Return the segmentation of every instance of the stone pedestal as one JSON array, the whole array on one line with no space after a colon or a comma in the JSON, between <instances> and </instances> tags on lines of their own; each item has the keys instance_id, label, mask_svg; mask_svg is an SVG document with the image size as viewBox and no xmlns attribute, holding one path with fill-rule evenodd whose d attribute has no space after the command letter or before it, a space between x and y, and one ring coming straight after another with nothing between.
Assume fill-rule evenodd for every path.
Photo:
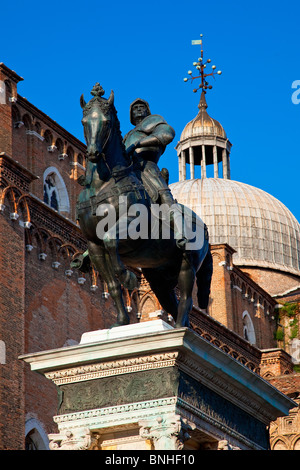
<instances>
[{"instance_id":1,"label":"stone pedestal","mask_svg":"<svg viewBox=\"0 0 300 470\"><path fill-rule=\"evenodd\" d=\"M58 426L59 434L50 435L50 449L149 450L173 450L224 449L258 450L267 449L269 445L267 426L278 417L286 415L295 403L253 372L220 349L187 328L174 329L162 320L157 320L83 334L79 345L21 356L30 365L32 370L41 373L57 385L59 392L59 413L54 419Z\"/></svg>"}]
</instances>

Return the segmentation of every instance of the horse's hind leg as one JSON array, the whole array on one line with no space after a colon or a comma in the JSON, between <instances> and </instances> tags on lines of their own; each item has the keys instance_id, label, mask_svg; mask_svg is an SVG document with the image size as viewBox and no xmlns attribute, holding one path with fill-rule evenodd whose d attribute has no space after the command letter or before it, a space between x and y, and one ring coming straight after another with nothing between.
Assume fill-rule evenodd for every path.
<instances>
[{"instance_id":1,"label":"horse's hind leg","mask_svg":"<svg viewBox=\"0 0 300 470\"><path fill-rule=\"evenodd\" d=\"M194 269L187 256L183 256L181 267L178 279L178 285L180 292L180 299L178 307L178 313L176 322L174 327L189 327L189 314L192 308L193 304L193 300L192 295L195 279L196 274Z\"/></svg>"},{"instance_id":2,"label":"horse's hind leg","mask_svg":"<svg viewBox=\"0 0 300 470\"><path fill-rule=\"evenodd\" d=\"M207 254L201 266L196 275L196 279L198 291L197 293L198 301L198 307L204 310L208 308L212 276L213 272L213 262L211 253L209 248Z\"/></svg>"},{"instance_id":3,"label":"horse's hind leg","mask_svg":"<svg viewBox=\"0 0 300 470\"><path fill-rule=\"evenodd\" d=\"M168 279L163 270L144 268L142 271L152 290L156 296L159 302L162 307L167 313L172 315L173 318L176 322L178 310L178 301L174 289L174 282L169 282L165 279Z\"/></svg>"},{"instance_id":4,"label":"horse's hind leg","mask_svg":"<svg viewBox=\"0 0 300 470\"><path fill-rule=\"evenodd\" d=\"M109 255L106 251L104 247L98 245L92 242L88 242L88 249L91 260L96 269L101 275L101 276L108 286L108 290L114 302L117 312L117 322L111 326L120 326L125 325L129 323L129 317L126 310L123 298L122 292L121 285L119 281L116 277L114 271L112 267L111 260Z\"/></svg>"}]
</instances>

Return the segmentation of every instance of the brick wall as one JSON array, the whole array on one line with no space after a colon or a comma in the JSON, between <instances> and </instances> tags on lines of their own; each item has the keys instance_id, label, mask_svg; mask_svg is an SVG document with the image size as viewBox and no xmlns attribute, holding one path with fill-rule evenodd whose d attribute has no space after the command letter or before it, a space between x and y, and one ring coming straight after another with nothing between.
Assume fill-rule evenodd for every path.
<instances>
[{"instance_id":1,"label":"brick wall","mask_svg":"<svg viewBox=\"0 0 300 470\"><path fill-rule=\"evenodd\" d=\"M283 393L290 396L299 395L300 393L300 373L292 373L294 374L283 375L275 377L268 378L268 380L273 386L277 388Z\"/></svg>"},{"instance_id":2,"label":"brick wall","mask_svg":"<svg viewBox=\"0 0 300 470\"><path fill-rule=\"evenodd\" d=\"M18 95L18 101L13 106L15 119L20 119L22 126L15 126L15 122L12 123L13 145L12 149L14 158L38 177L32 184L30 189L32 193L42 200L44 199L43 179L44 173L49 167L53 167L61 176L66 186L70 205L70 212L61 211L62 214L75 221L75 207L78 194L81 190L81 186L76 182L77 178L83 174L85 161L84 157L85 151L85 145L61 127L42 112L29 103L23 98Z\"/></svg>"},{"instance_id":3,"label":"brick wall","mask_svg":"<svg viewBox=\"0 0 300 470\"><path fill-rule=\"evenodd\" d=\"M115 321L115 311L110 298L106 300L102 298L103 286L99 280L97 284L98 288L95 292L91 291L92 280L87 274L85 284L78 284L79 273L75 272L69 277L65 273L70 267L68 261L60 258L61 265L57 268L52 268L52 261L49 251L46 260L40 260L38 247L34 246L30 253L26 253L25 264L25 344L24 353L31 353L44 350L59 348L70 345L74 342L80 342L81 336L84 332L105 328ZM44 426L46 433L57 432L52 417L57 414L58 397L56 389L52 383L34 372L26 365L26 384L25 405L26 413L34 417Z\"/></svg>"},{"instance_id":4,"label":"brick wall","mask_svg":"<svg viewBox=\"0 0 300 470\"><path fill-rule=\"evenodd\" d=\"M234 251L231 247L225 244L219 245L212 245L211 249L213 260L213 272L210 301L209 305L208 312L213 318L245 338L245 329L247 329L250 342L254 338L254 344L261 349L267 348L276 347L276 343L274 339L274 333L276 330L276 322L274 312L276 301L246 274L232 263L232 255ZM253 325L254 335L251 332L251 324Z\"/></svg>"},{"instance_id":5,"label":"brick wall","mask_svg":"<svg viewBox=\"0 0 300 470\"><path fill-rule=\"evenodd\" d=\"M247 267L243 267L242 270L246 273L258 284L264 289L272 295L282 294L292 288L299 286L300 282L300 277L287 272L283 272L275 271L268 269Z\"/></svg>"},{"instance_id":6,"label":"brick wall","mask_svg":"<svg viewBox=\"0 0 300 470\"><path fill-rule=\"evenodd\" d=\"M24 377L23 373L24 365L18 358L19 354L24 350L24 316L25 312L24 295L25 272L24 267L24 239L23 232L16 221L12 221L2 213L0 217L0 307L1 311L0 320L0 339L4 342L6 350L5 364L0 364L0 449L22 449L24 445L25 422L24 391Z\"/></svg>"},{"instance_id":7,"label":"brick wall","mask_svg":"<svg viewBox=\"0 0 300 470\"><path fill-rule=\"evenodd\" d=\"M273 380L273 376L280 376L293 373L293 366L290 355L282 349L276 349L264 350L262 352L261 363L260 367L261 371L261 375L269 380Z\"/></svg>"}]
</instances>

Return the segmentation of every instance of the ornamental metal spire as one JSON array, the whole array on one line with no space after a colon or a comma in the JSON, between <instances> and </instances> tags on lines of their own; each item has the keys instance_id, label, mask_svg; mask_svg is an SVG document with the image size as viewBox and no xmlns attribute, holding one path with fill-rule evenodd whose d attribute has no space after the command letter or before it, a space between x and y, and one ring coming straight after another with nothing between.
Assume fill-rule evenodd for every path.
<instances>
[{"instance_id":1,"label":"ornamental metal spire","mask_svg":"<svg viewBox=\"0 0 300 470\"><path fill-rule=\"evenodd\" d=\"M201 56L199 57L197 62L193 62L193 64L199 72L199 75L193 77L193 73L190 69L188 72L191 78L184 78L185 82L189 81L193 82L196 79L201 79L201 82L198 87L192 90L196 93L200 88L204 94L207 89L212 89L212 84L211 86L205 78L212 76L215 78L215 75L221 75L222 71L215 71L216 67L215 65L212 65L212 73L205 73L207 65L211 63L211 58L204 61L203 54L203 42L202 40L203 34L200 34L200 40L192 40L192 45L201 45Z\"/></svg>"}]
</instances>

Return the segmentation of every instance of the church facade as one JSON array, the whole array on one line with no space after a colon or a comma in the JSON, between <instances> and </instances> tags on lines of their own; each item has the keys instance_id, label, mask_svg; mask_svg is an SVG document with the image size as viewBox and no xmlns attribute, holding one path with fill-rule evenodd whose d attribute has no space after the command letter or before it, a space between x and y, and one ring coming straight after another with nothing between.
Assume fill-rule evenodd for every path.
<instances>
[{"instance_id":1,"label":"church facade","mask_svg":"<svg viewBox=\"0 0 300 470\"><path fill-rule=\"evenodd\" d=\"M0 366L0 449L48 449L48 435L57 431L53 418L57 409L57 388L40 375L33 372L18 358L23 354L76 345L85 332L105 328L112 323L116 314L105 284L93 269L88 273L73 272L70 267L71 257L86 250L86 245L76 220L75 205L81 188L77 181L85 172L85 145L18 93L21 77L1 63L0 68ZM171 185L172 194L180 202L193 208L209 226L214 267L210 304L207 313L198 309L196 299L191 318L192 328L201 336L296 400L299 392L299 376L293 368L297 363L299 332L291 340L288 333L290 316L279 321L286 322L283 337L278 338L279 304L299 304L299 225L282 205L260 191L230 180L230 143L222 126L207 115L205 97L200 102L201 121L187 125L177 146L179 161L179 182ZM140 276L140 288L131 294L124 290L124 298L132 323L161 319L172 325L172 318L162 309L146 281ZM299 412L293 409L289 417L279 419L270 430L271 448L299 448L300 438ZM246 202L243 206L244 213L235 214L232 208L237 206L232 195ZM284 222L277 221L276 229L272 230L273 218L279 209ZM207 178L206 167L211 164L214 168L214 178ZM194 178L197 164L202 170L201 178ZM264 218L257 209L266 203ZM269 222L268 229L260 226L262 218ZM281 231L280 243L276 237L278 226ZM256 241L260 239L266 239L262 248ZM237 232L242 224L245 233ZM191 170L187 178L187 164Z\"/></svg>"}]
</instances>

